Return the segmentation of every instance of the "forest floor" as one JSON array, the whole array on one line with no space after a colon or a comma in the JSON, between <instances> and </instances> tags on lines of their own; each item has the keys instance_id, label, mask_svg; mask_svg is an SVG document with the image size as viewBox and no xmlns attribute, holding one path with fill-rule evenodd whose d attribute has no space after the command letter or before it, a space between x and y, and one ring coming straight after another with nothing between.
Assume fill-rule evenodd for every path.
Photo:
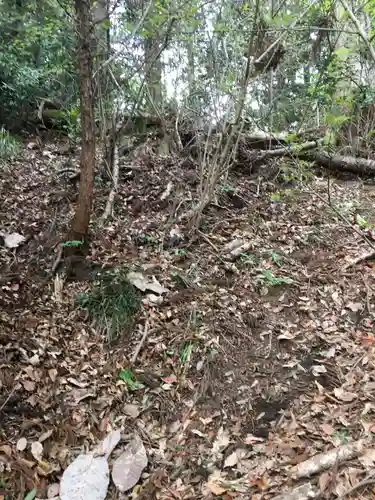
<instances>
[{"instance_id":1,"label":"forest floor","mask_svg":"<svg viewBox=\"0 0 375 500\"><path fill-rule=\"evenodd\" d=\"M186 232L183 224L171 218L171 206L182 199L181 212L188 209L187 192L196 188L197 178L194 164L150 155L133 160L132 169L123 169L114 218L102 227L96 224L105 206L110 186L97 184L89 262L105 268L123 265L152 275L168 290L159 306L145 306L134 330L109 347L76 303L76 295L92 286L86 275L66 282L60 296L50 275L59 243L70 225L77 188L55 175L62 161L57 146L51 144L40 151L27 144L22 158L0 171L0 231L21 233L27 240L15 250L0 246L0 499L19 499L36 486L38 499L53 495L63 471L79 453L92 449L110 430L122 427L125 440L136 433L141 437L150 461L130 498L147 499L279 499L332 498L374 498L375 447L371 443L375 425L375 344L374 323L375 265L369 260L350 266L350 260L372 250L359 233L372 237L371 228L375 221L375 189L358 181L331 181L328 194L327 180L314 178L304 187L285 189L267 182L259 191L248 175L232 172L218 191L217 201L205 210L200 230L192 240L170 236ZM333 449L343 450L343 456L324 466L324 460L316 458L317 468L311 478L297 478L309 458ZM137 382L132 388L119 375L128 367L146 328L147 337L131 369ZM234 239L247 243L247 250L235 259L228 255ZM300 484L312 491L292 497L289 493ZM171 180L174 188L165 201L162 196ZM118 498L112 485L106 498ZM327 205L327 194L336 210Z\"/></svg>"}]
</instances>

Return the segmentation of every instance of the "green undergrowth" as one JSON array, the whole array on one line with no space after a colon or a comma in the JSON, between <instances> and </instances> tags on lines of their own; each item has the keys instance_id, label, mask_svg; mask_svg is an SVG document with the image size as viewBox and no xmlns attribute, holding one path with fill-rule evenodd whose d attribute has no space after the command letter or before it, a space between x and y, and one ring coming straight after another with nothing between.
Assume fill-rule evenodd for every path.
<instances>
[{"instance_id":1,"label":"green undergrowth","mask_svg":"<svg viewBox=\"0 0 375 500\"><path fill-rule=\"evenodd\" d=\"M0 132L0 162L3 161L9 160L15 157L20 154L22 147L21 142L15 137L11 135L8 131L1 127Z\"/></svg>"},{"instance_id":2,"label":"green undergrowth","mask_svg":"<svg viewBox=\"0 0 375 500\"><path fill-rule=\"evenodd\" d=\"M76 299L77 305L87 310L90 316L94 321L96 326L105 336L108 343L110 343L122 336L128 333L134 324L135 318L140 309L141 305L140 296L134 287L126 278L126 270L122 269L116 269L114 270L108 270L100 273L89 291L77 295Z\"/></svg>"}]
</instances>

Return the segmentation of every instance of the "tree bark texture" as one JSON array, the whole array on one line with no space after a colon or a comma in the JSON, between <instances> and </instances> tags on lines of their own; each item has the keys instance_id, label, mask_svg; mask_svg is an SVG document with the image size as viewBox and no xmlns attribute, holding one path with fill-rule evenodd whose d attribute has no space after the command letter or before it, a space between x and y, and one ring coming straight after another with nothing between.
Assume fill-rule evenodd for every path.
<instances>
[{"instance_id":1,"label":"tree bark texture","mask_svg":"<svg viewBox=\"0 0 375 500\"><path fill-rule=\"evenodd\" d=\"M93 95L92 82L93 78L92 53L93 28L92 17L92 0L75 0L75 5L77 20L78 41L77 52L78 72L80 83L81 127L81 148L80 167L81 171L80 178L80 187L76 210L71 229L71 239L75 239L83 242L87 241L88 232L93 200L93 190L95 167L95 128L93 106Z\"/></svg>"}]
</instances>

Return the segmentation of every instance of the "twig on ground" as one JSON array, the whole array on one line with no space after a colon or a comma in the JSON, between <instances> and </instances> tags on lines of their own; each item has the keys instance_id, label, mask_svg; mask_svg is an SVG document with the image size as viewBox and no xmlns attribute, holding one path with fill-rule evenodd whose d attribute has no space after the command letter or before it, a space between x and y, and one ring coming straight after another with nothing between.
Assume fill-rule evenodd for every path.
<instances>
[{"instance_id":1,"label":"twig on ground","mask_svg":"<svg viewBox=\"0 0 375 500\"><path fill-rule=\"evenodd\" d=\"M366 478L350 488L339 497L339 500L343 499L354 492L363 487L369 486L375 484L375 475L371 475Z\"/></svg>"},{"instance_id":2,"label":"twig on ground","mask_svg":"<svg viewBox=\"0 0 375 500\"><path fill-rule=\"evenodd\" d=\"M8 395L5 399L3 403L0 408L0 413L1 413L7 404L11 397L14 393L16 388L16 385L14 384L11 390Z\"/></svg>"},{"instance_id":3,"label":"twig on ground","mask_svg":"<svg viewBox=\"0 0 375 500\"><path fill-rule=\"evenodd\" d=\"M349 263L345 266L345 269L349 269L349 268L354 266L365 261L375 258L375 252L374 250L370 252L356 258Z\"/></svg>"},{"instance_id":4,"label":"twig on ground","mask_svg":"<svg viewBox=\"0 0 375 500\"><path fill-rule=\"evenodd\" d=\"M131 360L131 364L134 365L141 349L144 344L145 341L149 332L149 328L148 321L146 320L143 334L139 342Z\"/></svg>"},{"instance_id":5,"label":"twig on ground","mask_svg":"<svg viewBox=\"0 0 375 500\"><path fill-rule=\"evenodd\" d=\"M369 286L364 276L362 274L362 279L364 283L366 290L366 306L367 312L370 317L371 314L371 310L370 301L371 291Z\"/></svg>"},{"instance_id":6,"label":"twig on ground","mask_svg":"<svg viewBox=\"0 0 375 500\"><path fill-rule=\"evenodd\" d=\"M204 233L199 230L197 230L197 233L212 247L217 254L220 254L220 252L216 246L212 242Z\"/></svg>"},{"instance_id":7,"label":"twig on ground","mask_svg":"<svg viewBox=\"0 0 375 500\"><path fill-rule=\"evenodd\" d=\"M56 258L52 266L51 273L53 275L54 275L61 261L63 252L63 248L60 244L59 246Z\"/></svg>"},{"instance_id":8,"label":"twig on ground","mask_svg":"<svg viewBox=\"0 0 375 500\"><path fill-rule=\"evenodd\" d=\"M345 271L348 268L373 256L375 257L375 243L368 238L361 230L356 228L354 224L352 224L348 218L344 215L327 199L322 196L315 190L308 186L308 190L316 196L324 203L329 206L334 213L351 229L365 241L373 250L369 255L360 257L358 261L354 261L344 267Z\"/></svg>"}]
</instances>

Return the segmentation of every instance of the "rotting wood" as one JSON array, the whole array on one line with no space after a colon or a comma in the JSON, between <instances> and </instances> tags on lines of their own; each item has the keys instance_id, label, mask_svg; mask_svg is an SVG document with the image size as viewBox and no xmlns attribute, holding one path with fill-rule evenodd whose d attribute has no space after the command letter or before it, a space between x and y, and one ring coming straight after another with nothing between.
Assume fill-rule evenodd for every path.
<instances>
[{"instance_id":1,"label":"rotting wood","mask_svg":"<svg viewBox=\"0 0 375 500\"><path fill-rule=\"evenodd\" d=\"M331 170L340 171L345 171L363 175L375 175L375 161L363 158L359 158L350 156L345 156L335 155L331 156L326 153L313 152L312 156L315 161L322 166Z\"/></svg>"}]
</instances>

